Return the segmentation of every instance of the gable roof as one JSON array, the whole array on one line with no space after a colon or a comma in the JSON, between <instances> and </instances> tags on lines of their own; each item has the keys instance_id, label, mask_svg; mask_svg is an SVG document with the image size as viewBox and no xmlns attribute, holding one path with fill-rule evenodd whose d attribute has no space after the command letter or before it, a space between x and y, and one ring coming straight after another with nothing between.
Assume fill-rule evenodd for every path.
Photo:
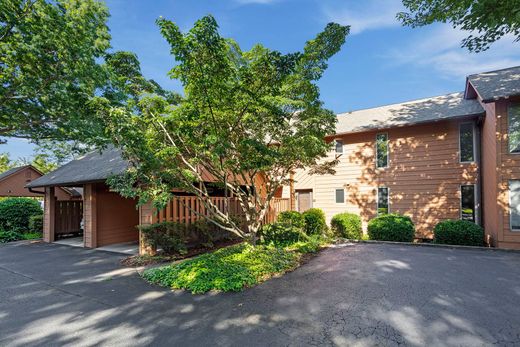
<instances>
[{"instance_id":1,"label":"gable roof","mask_svg":"<svg viewBox=\"0 0 520 347\"><path fill-rule=\"evenodd\" d=\"M467 80L479 94L483 100L483 102L488 102L512 96L520 95L520 66L517 66L504 69L498 70L475 74L468 76ZM469 93L467 89L467 97Z\"/></svg>"},{"instance_id":2,"label":"gable roof","mask_svg":"<svg viewBox=\"0 0 520 347\"><path fill-rule=\"evenodd\" d=\"M111 147L101 152L94 151L87 154L62 166L55 170L29 183L26 187L30 188L50 186L72 186L86 183L103 181L112 175L123 173L129 167L129 163L121 157L121 150Z\"/></svg>"},{"instance_id":3,"label":"gable roof","mask_svg":"<svg viewBox=\"0 0 520 347\"><path fill-rule=\"evenodd\" d=\"M30 167L30 165L24 165L26 166L15 167L8 170L0 174L0 181L6 178L11 175L16 173L28 167Z\"/></svg>"},{"instance_id":4,"label":"gable roof","mask_svg":"<svg viewBox=\"0 0 520 347\"><path fill-rule=\"evenodd\" d=\"M354 133L402 126L423 123L468 116L483 114L485 111L476 99L464 99L464 93L459 92L450 94L400 103L360 110L339 114L337 116L336 134Z\"/></svg>"}]
</instances>

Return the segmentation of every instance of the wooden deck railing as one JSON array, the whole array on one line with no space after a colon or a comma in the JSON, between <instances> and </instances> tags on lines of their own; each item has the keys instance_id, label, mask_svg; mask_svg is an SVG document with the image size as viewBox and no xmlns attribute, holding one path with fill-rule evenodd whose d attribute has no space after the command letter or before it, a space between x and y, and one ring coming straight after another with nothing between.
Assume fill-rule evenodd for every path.
<instances>
[{"instance_id":1,"label":"wooden deck railing","mask_svg":"<svg viewBox=\"0 0 520 347\"><path fill-rule=\"evenodd\" d=\"M160 210L153 222L175 222L189 224L193 223L209 213L202 202L197 197L191 196L175 196L164 209ZM226 208L226 200L227 202L230 215L239 216L243 214L240 204L236 198L215 197L211 197L212 202L220 211L224 212ZM279 213L288 210L290 206L289 199L283 198L273 198L268 213L264 219L264 223L271 223L275 221Z\"/></svg>"}]
</instances>

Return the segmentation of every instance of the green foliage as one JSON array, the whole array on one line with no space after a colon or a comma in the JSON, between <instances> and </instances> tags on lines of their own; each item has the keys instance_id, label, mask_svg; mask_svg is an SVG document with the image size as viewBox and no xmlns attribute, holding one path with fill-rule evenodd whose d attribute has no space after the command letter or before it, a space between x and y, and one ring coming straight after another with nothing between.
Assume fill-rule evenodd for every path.
<instances>
[{"instance_id":1,"label":"green foliage","mask_svg":"<svg viewBox=\"0 0 520 347\"><path fill-rule=\"evenodd\" d=\"M302 229L304 226L304 219L302 215L302 214L297 211L283 211L278 215L277 220L278 223L295 227L296 228Z\"/></svg>"},{"instance_id":2,"label":"green foliage","mask_svg":"<svg viewBox=\"0 0 520 347\"><path fill-rule=\"evenodd\" d=\"M275 192L287 182L291 171L303 167L319 170L328 170L337 162L324 160L330 148L324 137L334 132L336 120L334 113L324 108L319 96L318 81L326 70L328 60L339 51L350 28L331 23L313 39L307 42L302 52L284 54L256 44L248 51L242 51L237 43L220 35L216 21L211 15L197 21L191 29L183 33L177 24L163 18L156 20L161 32L170 46L176 64L169 73L170 77L179 81L184 89L183 96L172 99L157 94L142 94L132 103L117 108L101 97L92 103L98 117L104 124L107 134L118 147L123 148L123 156L136 164L128 173L110 179L110 186L125 196L138 197L142 203L152 201L159 207L164 206L171 196L172 188L182 189L204 200L212 221L243 238L254 239ZM229 212L221 213L220 209L207 199L209 194L201 172L209 172L217 182L244 205L244 224L236 223Z\"/></svg>"},{"instance_id":3,"label":"green foliage","mask_svg":"<svg viewBox=\"0 0 520 347\"><path fill-rule=\"evenodd\" d=\"M296 242L287 247L287 249L292 250L304 254L310 253L314 253L318 252L321 247L327 243L327 240L323 236L319 235L313 235L304 239L306 240Z\"/></svg>"},{"instance_id":4,"label":"green foliage","mask_svg":"<svg viewBox=\"0 0 520 347\"><path fill-rule=\"evenodd\" d=\"M43 214L35 214L37 215L32 215L29 217L28 228L29 232L34 233L42 233L43 231Z\"/></svg>"},{"instance_id":5,"label":"green foliage","mask_svg":"<svg viewBox=\"0 0 520 347\"><path fill-rule=\"evenodd\" d=\"M319 235L323 234L327 231L327 227L326 223L325 214L321 209L317 208L311 208L303 213L303 217L305 222L304 230L307 235Z\"/></svg>"},{"instance_id":6,"label":"green foliage","mask_svg":"<svg viewBox=\"0 0 520 347\"><path fill-rule=\"evenodd\" d=\"M350 213L341 213L334 216L331 220L331 227L334 233L342 237L349 239L361 239L362 235L362 224L360 216Z\"/></svg>"},{"instance_id":7,"label":"green foliage","mask_svg":"<svg viewBox=\"0 0 520 347\"><path fill-rule=\"evenodd\" d=\"M260 243L267 245L272 245L277 247L281 247L288 246L300 241L307 241L308 237L302 230L301 228L296 227L289 224L285 224L278 222L276 223L268 224L262 227L259 233L260 239Z\"/></svg>"},{"instance_id":8,"label":"green foliage","mask_svg":"<svg viewBox=\"0 0 520 347\"><path fill-rule=\"evenodd\" d=\"M29 229L29 221L31 216L44 214L38 201L30 198L7 198L0 201L0 229L17 232L27 232Z\"/></svg>"},{"instance_id":9,"label":"green foliage","mask_svg":"<svg viewBox=\"0 0 520 347\"><path fill-rule=\"evenodd\" d=\"M0 243L5 243L19 240L22 238L22 234L18 232L12 231L10 231L0 230Z\"/></svg>"},{"instance_id":10,"label":"green foliage","mask_svg":"<svg viewBox=\"0 0 520 347\"><path fill-rule=\"evenodd\" d=\"M144 234L145 242L149 245L157 248L161 248L166 254L176 254L174 253L185 254L187 251L187 245L189 234L187 225L183 223L167 222L162 222L144 226L140 226L140 230Z\"/></svg>"},{"instance_id":11,"label":"green foliage","mask_svg":"<svg viewBox=\"0 0 520 347\"><path fill-rule=\"evenodd\" d=\"M387 214L375 218L369 221L368 226L368 233L371 240L393 241L402 242L412 242L415 235L415 227L410 217L397 214Z\"/></svg>"},{"instance_id":12,"label":"green foliage","mask_svg":"<svg viewBox=\"0 0 520 347\"><path fill-rule=\"evenodd\" d=\"M451 23L453 27L472 32L469 36L462 41L462 46L468 48L469 51L478 52L487 50L491 44L506 35L512 35L516 41L520 41L520 22L518 12L520 5L520 0L467 0L463 1L443 0L403 0L403 4L410 12L401 12L397 16L404 24L414 27L424 26L436 22Z\"/></svg>"},{"instance_id":13,"label":"green foliage","mask_svg":"<svg viewBox=\"0 0 520 347\"><path fill-rule=\"evenodd\" d=\"M241 244L225 248L190 259L177 264L145 271L143 277L153 283L175 289L186 289L194 293L203 293L211 290L228 291L239 291L246 287L250 287L275 275L292 269L296 267L300 258L299 254L274 247L262 246L253 247L247 244Z\"/></svg>"},{"instance_id":14,"label":"green foliage","mask_svg":"<svg viewBox=\"0 0 520 347\"><path fill-rule=\"evenodd\" d=\"M444 220L437 224L434 229L434 242L440 244L464 245L473 246L482 246L484 242L484 230L479 226L472 222L463 220Z\"/></svg>"}]
</instances>

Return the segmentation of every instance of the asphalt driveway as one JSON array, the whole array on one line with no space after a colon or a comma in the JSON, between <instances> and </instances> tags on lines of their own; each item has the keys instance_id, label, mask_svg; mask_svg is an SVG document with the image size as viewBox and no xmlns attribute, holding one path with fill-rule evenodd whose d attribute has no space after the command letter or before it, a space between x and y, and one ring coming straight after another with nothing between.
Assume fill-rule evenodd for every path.
<instances>
[{"instance_id":1,"label":"asphalt driveway","mask_svg":"<svg viewBox=\"0 0 520 347\"><path fill-rule=\"evenodd\" d=\"M474 346L489 345L520 346L520 253L366 244L350 245L326 250L296 271L240 293L195 296L182 292L173 292L145 283L134 270L119 266L120 256L110 253L39 243L0 246L0 346L55 345L91 346L98 345L180 345L263 346L295 345L347 345Z\"/></svg>"}]
</instances>

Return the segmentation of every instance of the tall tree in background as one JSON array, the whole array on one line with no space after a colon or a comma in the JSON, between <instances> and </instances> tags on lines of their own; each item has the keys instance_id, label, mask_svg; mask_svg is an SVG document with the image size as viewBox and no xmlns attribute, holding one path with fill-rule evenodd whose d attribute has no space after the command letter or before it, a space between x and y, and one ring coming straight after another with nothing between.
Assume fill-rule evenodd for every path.
<instances>
[{"instance_id":1,"label":"tall tree in background","mask_svg":"<svg viewBox=\"0 0 520 347\"><path fill-rule=\"evenodd\" d=\"M331 23L314 39L307 42L302 52L283 54L256 44L250 51L242 51L236 42L220 37L214 17L206 16L199 20L189 32L183 34L175 23L161 18L157 22L170 47L177 64L169 73L171 77L180 80L184 88L184 96L174 100L153 94L143 95L125 107L112 107L106 99L98 98L96 104L99 116L106 125L107 132L134 166L126 174L110 180L111 185L124 196L139 197L142 202L154 201L158 207L163 207L171 197L173 188L180 188L199 197L209 215L208 219L215 224L240 236L255 241L257 232L277 190L287 183L291 172L299 168L312 167L318 171L330 170L332 162L320 162L331 146L324 140L325 136L334 133L336 118L333 112L323 108L316 83L323 75L329 58L339 51L350 28ZM245 215L245 220L238 222L228 210L221 210L211 201L208 189L204 182L212 179L226 191L226 195L237 199Z\"/></svg>"},{"instance_id":2,"label":"tall tree in background","mask_svg":"<svg viewBox=\"0 0 520 347\"><path fill-rule=\"evenodd\" d=\"M505 35L510 34L515 37L515 42L520 41L520 0L406 0L402 1L408 12L400 12L397 16L403 24L414 27L424 26L435 22L450 23L455 27L470 32L469 36L462 41L462 46L473 52L480 52L488 49L491 44Z\"/></svg>"}]
</instances>

